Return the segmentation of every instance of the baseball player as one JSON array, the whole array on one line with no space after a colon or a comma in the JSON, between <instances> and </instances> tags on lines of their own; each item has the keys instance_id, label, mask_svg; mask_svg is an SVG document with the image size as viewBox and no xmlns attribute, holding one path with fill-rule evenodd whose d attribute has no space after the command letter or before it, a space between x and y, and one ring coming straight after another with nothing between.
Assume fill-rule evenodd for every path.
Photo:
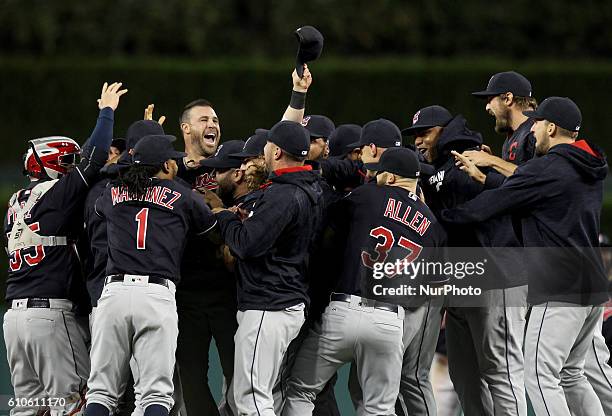
<instances>
[{"instance_id":1,"label":"baseball player","mask_svg":"<svg viewBox=\"0 0 612 416\"><path fill-rule=\"evenodd\" d=\"M502 158L494 156L488 151L469 151L464 155L471 158L477 166L493 168L487 174L485 184L487 188L500 186L505 178L513 174L517 166L521 165L535 156L535 139L531 130L534 121L524 115L523 111L536 110L538 101L532 96L532 89L530 81L518 72L511 71L493 74L485 90L472 93L473 96L487 100L485 110L495 118L495 131L506 136L502 149Z\"/></svg>"},{"instance_id":2,"label":"baseball player","mask_svg":"<svg viewBox=\"0 0 612 416\"><path fill-rule=\"evenodd\" d=\"M308 156L308 160L315 161L326 158L329 152L328 143L328 139L335 129L335 125L328 117L321 115L312 115L308 116L305 116L302 121L302 125L307 129L310 135L311 144Z\"/></svg>"},{"instance_id":3,"label":"baseball player","mask_svg":"<svg viewBox=\"0 0 612 416\"><path fill-rule=\"evenodd\" d=\"M503 213L520 211L523 242L531 250L525 250L524 259L528 266L529 286L528 302L533 305L525 337L525 384L536 415L604 414L601 404L584 375L584 362L593 334L601 320L603 309L600 305L608 299L607 284L598 243L600 209L602 204L603 184L608 168L602 152L592 143L577 139L582 120L579 108L570 98L550 97L542 102L536 111L525 111L525 116L536 119L532 128L536 141L536 155L542 155L523 164L498 188L486 191L459 208L441 212L447 221L458 223L478 222ZM468 158L456 153L465 171L472 172L477 168ZM555 250L537 249L554 246Z\"/></svg>"},{"instance_id":4,"label":"baseball player","mask_svg":"<svg viewBox=\"0 0 612 416\"><path fill-rule=\"evenodd\" d=\"M5 234L8 238L9 270L6 293L9 308L4 317L4 337L11 376L16 398L38 399L55 398L62 401L48 405L61 414L74 414L82 407L89 368L86 331L77 322L76 309L81 300L77 289L81 287L80 269L74 243L82 228L82 222L79 218L87 191L106 161L113 134L113 115L121 97L128 90L121 90L121 83L105 84L98 102L100 114L91 136L83 148L82 161L78 162L80 149L75 141L66 137L49 137L31 140L24 161L24 169L30 179L30 184L12 196L5 222ZM11 416L36 414L37 409L33 407L16 407L11 410Z\"/></svg>"},{"instance_id":5,"label":"baseball player","mask_svg":"<svg viewBox=\"0 0 612 416\"><path fill-rule=\"evenodd\" d=\"M106 276L106 268L108 257L108 247L106 221L95 212L95 204L111 181L116 180L122 170L129 168L131 161L131 154L136 143L144 136L154 134L164 134L163 128L158 122L147 120L138 120L129 126L126 133L126 148L124 153L109 160L105 167L101 169L98 181L91 187L85 201L84 218L84 239L88 242L87 253L84 257L83 267L86 277L86 283L92 308L89 324L90 332L93 325L98 301L102 293ZM119 391L125 393L121 396L116 413L120 415L131 415L135 405L135 400L133 388L133 378L126 380L127 385L120 386ZM142 416L142 409L138 408L138 414Z\"/></svg>"},{"instance_id":6,"label":"baseball player","mask_svg":"<svg viewBox=\"0 0 612 416\"><path fill-rule=\"evenodd\" d=\"M496 251L491 253L496 265L489 263L487 275L491 277L480 285L487 290L485 295L489 302L489 306L469 307L454 302L455 298L450 297L447 311L446 332L450 375L466 414L492 414L491 401L496 414L526 415L527 407L524 391L522 341L524 317L516 323L503 305L515 307L522 303L526 304L526 275L509 254L502 256ZM422 182L424 195L428 204L439 218L442 209L454 207L476 196L484 189L484 185L473 181L456 166L452 152L462 152L482 145L481 134L468 130L465 119L461 116L453 116L442 106L429 106L418 111L413 118L413 126L403 132L415 135L415 144L434 169ZM471 227L445 224L450 247L520 247L520 243L516 237L510 217L506 216ZM435 344L435 340L429 344L426 366L430 368ZM481 384L473 381L481 377L486 383L484 394ZM436 317L436 328L430 333L438 334L440 321ZM408 389L406 397L418 398L413 388L412 395ZM431 384L427 382L427 393L431 391ZM407 386L416 384L412 380ZM431 393L425 397L431 400ZM424 411L421 404L418 411Z\"/></svg>"},{"instance_id":7,"label":"baseball player","mask_svg":"<svg viewBox=\"0 0 612 416\"><path fill-rule=\"evenodd\" d=\"M535 139L531 130L534 121L524 115L523 111L536 110L537 102L531 95L531 85L526 78L516 72L504 72L493 75L486 90L472 94L487 100L486 110L494 116L496 120L495 131L508 135L502 149L502 159L483 151L467 151L462 154L467 157L477 166L481 168L492 168L498 171L485 174L478 170L474 170L473 179L484 183L486 188L493 188L501 185L506 177L513 173L517 165L521 165L535 156ZM600 332L596 331L585 365L585 372L607 413L612 415L612 390L610 381L612 380L612 368L600 359L605 351ZM517 322L515 336L522 338L524 332L521 328L520 322L524 320L525 314L524 308L511 307L506 310L512 319Z\"/></svg>"},{"instance_id":8,"label":"baseball player","mask_svg":"<svg viewBox=\"0 0 612 416\"><path fill-rule=\"evenodd\" d=\"M215 218L200 196L184 186L174 181L178 168L175 158L185 156L185 153L176 152L172 146L173 136L153 135L142 138L134 148L133 166L108 188L96 203L96 212L105 219L107 225L108 249L107 277L102 295L99 300L92 331L91 370L86 412L87 416L109 415L116 406L120 391L128 372L130 359L135 361L135 389L145 416L167 416L173 404L173 377L178 329L176 306L174 296L180 273L180 261L187 233L205 234L216 225Z\"/></svg>"},{"instance_id":9,"label":"baseball player","mask_svg":"<svg viewBox=\"0 0 612 416\"><path fill-rule=\"evenodd\" d=\"M264 151L267 169L271 174L270 179L248 218L243 222L233 212L225 210L217 214L221 234L236 260L238 275L238 329L235 336L236 347L232 388L238 415L275 415L272 390L282 369L283 358L290 342L296 337L305 319L304 312L308 301L305 269L309 251L319 217L318 208L321 191L316 178L304 163L310 144L308 133L300 124L290 121L280 121L270 131Z\"/></svg>"},{"instance_id":10,"label":"baseball player","mask_svg":"<svg viewBox=\"0 0 612 416\"><path fill-rule=\"evenodd\" d=\"M361 126L353 124L345 124L339 126L333 131L328 140L329 154L330 159L342 161L342 160L349 161L357 167L355 175L348 178L340 178L332 176L329 172L325 172L324 176L330 185L342 196L356 187L363 183L364 174L361 162L361 148L351 148L352 143L358 142L361 134Z\"/></svg>"},{"instance_id":11,"label":"baseball player","mask_svg":"<svg viewBox=\"0 0 612 416\"><path fill-rule=\"evenodd\" d=\"M411 149L393 148L384 152L378 163L365 164L368 170L378 172L376 185L372 183L359 187L344 198L332 210L332 220L338 232L346 237L343 268L334 292L320 322L311 329L298 354L289 382L289 392L283 416L312 414L314 398L343 363L355 360L359 382L363 391L363 407L358 414L377 415L395 415L394 409L399 390L404 342L410 342L415 335L425 310L421 296L394 295L380 292L380 286L395 285L399 286L411 280L405 276L382 277L382 281L373 273L377 265L402 259L413 261L429 248L442 246L445 238L444 232L429 209L415 194L419 168L418 157ZM378 120L364 125L362 139L369 139L372 132L381 137L400 135L398 128L390 129L386 120Z\"/></svg>"}]
</instances>

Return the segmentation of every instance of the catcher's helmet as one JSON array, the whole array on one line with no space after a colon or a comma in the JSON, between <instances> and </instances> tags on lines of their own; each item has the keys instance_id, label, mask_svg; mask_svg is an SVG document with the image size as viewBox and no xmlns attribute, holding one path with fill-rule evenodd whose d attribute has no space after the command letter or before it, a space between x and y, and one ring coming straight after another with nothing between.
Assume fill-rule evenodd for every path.
<instances>
[{"instance_id":1,"label":"catcher's helmet","mask_svg":"<svg viewBox=\"0 0 612 416\"><path fill-rule=\"evenodd\" d=\"M40 179L48 177L52 179L56 179L62 175L67 173L69 169L78 163L81 149L75 141L67 137L56 136L34 139L28 142L29 148L24 157L24 173L31 177Z\"/></svg>"}]
</instances>

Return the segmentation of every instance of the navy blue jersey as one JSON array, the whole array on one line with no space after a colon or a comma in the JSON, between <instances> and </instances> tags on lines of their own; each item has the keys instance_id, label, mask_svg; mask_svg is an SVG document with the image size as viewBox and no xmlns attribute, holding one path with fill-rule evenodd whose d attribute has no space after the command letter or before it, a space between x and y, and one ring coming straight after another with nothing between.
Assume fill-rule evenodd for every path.
<instances>
[{"instance_id":1,"label":"navy blue jersey","mask_svg":"<svg viewBox=\"0 0 612 416\"><path fill-rule=\"evenodd\" d=\"M96 204L96 212L105 219L107 224L108 252L107 274L122 274L152 275L170 279L177 283L180 278L180 264L188 231L200 236L213 228L216 222L214 216L200 195L174 181L152 178L151 184L148 188L146 196L141 200L133 200L125 187L119 184L113 184L107 188Z\"/></svg>"},{"instance_id":2,"label":"navy blue jersey","mask_svg":"<svg viewBox=\"0 0 612 416\"><path fill-rule=\"evenodd\" d=\"M103 178L93 185L86 198L84 210L84 220L85 230L84 237L88 243L85 255L82 261L85 275L87 290L93 307L97 306L97 302L101 295L103 288L106 275L107 254L108 241L107 243L106 221L95 213L95 204L97 200L103 193L110 181L108 178Z\"/></svg>"},{"instance_id":3,"label":"navy blue jersey","mask_svg":"<svg viewBox=\"0 0 612 416\"><path fill-rule=\"evenodd\" d=\"M89 141L97 146L83 145L82 162L70 172L62 176L56 183L33 207L25 220L31 229L42 236L66 236L70 244L61 246L37 246L16 250L9 254L9 265L6 295L6 300L34 297L69 299L77 303L89 302L83 299L83 284L78 256L74 244L82 231L83 225L83 206L90 184L94 182L108 155L108 146L112 140L113 128L113 110L107 107L101 111L95 128ZM8 237L16 218L16 214L10 206L4 221L4 233ZM29 196L32 188L41 181L33 181L25 189L18 191L18 200L23 207Z\"/></svg>"},{"instance_id":4,"label":"navy blue jersey","mask_svg":"<svg viewBox=\"0 0 612 416\"><path fill-rule=\"evenodd\" d=\"M214 174L214 169L212 168L202 166L192 169L186 167L183 159L177 159L178 171L177 176L189 184L194 189L212 191L216 190L218 186Z\"/></svg>"},{"instance_id":5,"label":"navy blue jersey","mask_svg":"<svg viewBox=\"0 0 612 416\"><path fill-rule=\"evenodd\" d=\"M357 188L333 206L330 214L332 222L339 233L347 235L342 271L335 291L402 305L410 301L407 297L378 295L374 290L374 284L383 283L381 278L375 278L375 269L378 264L393 263L398 260L411 262L426 258L431 259L436 250L430 249L444 246L446 239L445 233L430 209L414 194L402 188L391 186L378 186L374 184L367 184ZM386 275L383 279L395 279L409 282L409 278L392 275Z\"/></svg>"},{"instance_id":6,"label":"navy blue jersey","mask_svg":"<svg viewBox=\"0 0 612 416\"><path fill-rule=\"evenodd\" d=\"M517 165L521 165L535 157L535 149L536 141L534 135L530 130L534 123L534 119L527 119L506 139L502 147L502 159ZM500 187L507 177L494 170L486 172L485 188L490 189Z\"/></svg>"},{"instance_id":7,"label":"navy blue jersey","mask_svg":"<svg viewBox=\"0 0 612 416\"><path fill-rule=\"evenodd\" d=\"M529 118L518 127L505 141L502 147L502 159L506 161L511 162L517 165L521 165L535 156L535 147L536 141L531 129L534 123L534 119Z\"/></svg>"}]
</instances>

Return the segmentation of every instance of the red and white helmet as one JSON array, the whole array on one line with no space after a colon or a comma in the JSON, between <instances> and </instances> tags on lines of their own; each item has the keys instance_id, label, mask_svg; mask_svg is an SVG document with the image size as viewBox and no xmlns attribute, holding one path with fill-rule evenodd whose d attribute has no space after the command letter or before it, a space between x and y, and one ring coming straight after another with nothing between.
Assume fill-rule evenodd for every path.
<instances>
[{"instance_id":1,"label":"red and white helmet","mask_svg":"<svg viewBox=\"0 0 612 416\"><path fill-rule=\"evenodd\" d=\"M29 141L29 148L24 158L24 168L27 175L34 178L41 178L48 177L52 179L56 179L67 172L79 162L79 157L81 150L79 146L74 140L67 137L57 136L34 139Z\"/></svg>"}]
</instances>

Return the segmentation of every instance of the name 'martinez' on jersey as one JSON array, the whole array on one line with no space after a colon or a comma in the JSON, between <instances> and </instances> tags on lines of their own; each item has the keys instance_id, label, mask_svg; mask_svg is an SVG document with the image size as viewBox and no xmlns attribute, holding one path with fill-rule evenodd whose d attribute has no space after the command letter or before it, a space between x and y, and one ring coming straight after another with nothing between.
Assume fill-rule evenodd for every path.
<instances>
[{"instance_id":1,"label":"name 'martinez' on jersey","mask_svg":"<svg viewBox=\"0 0 612 416\"><path fill-rule=\"evenodd\" d=\"M119 203L138 200L138 201L151 203L173 210L174 208L173 204L182 196L181 193L172 190L164 186L157 185L147 188L146 194L138 198L136 198L128 192L127 187L123 186L115 186L111 187L111 197L113 206Z\"/></svg>"}]
</instances>

